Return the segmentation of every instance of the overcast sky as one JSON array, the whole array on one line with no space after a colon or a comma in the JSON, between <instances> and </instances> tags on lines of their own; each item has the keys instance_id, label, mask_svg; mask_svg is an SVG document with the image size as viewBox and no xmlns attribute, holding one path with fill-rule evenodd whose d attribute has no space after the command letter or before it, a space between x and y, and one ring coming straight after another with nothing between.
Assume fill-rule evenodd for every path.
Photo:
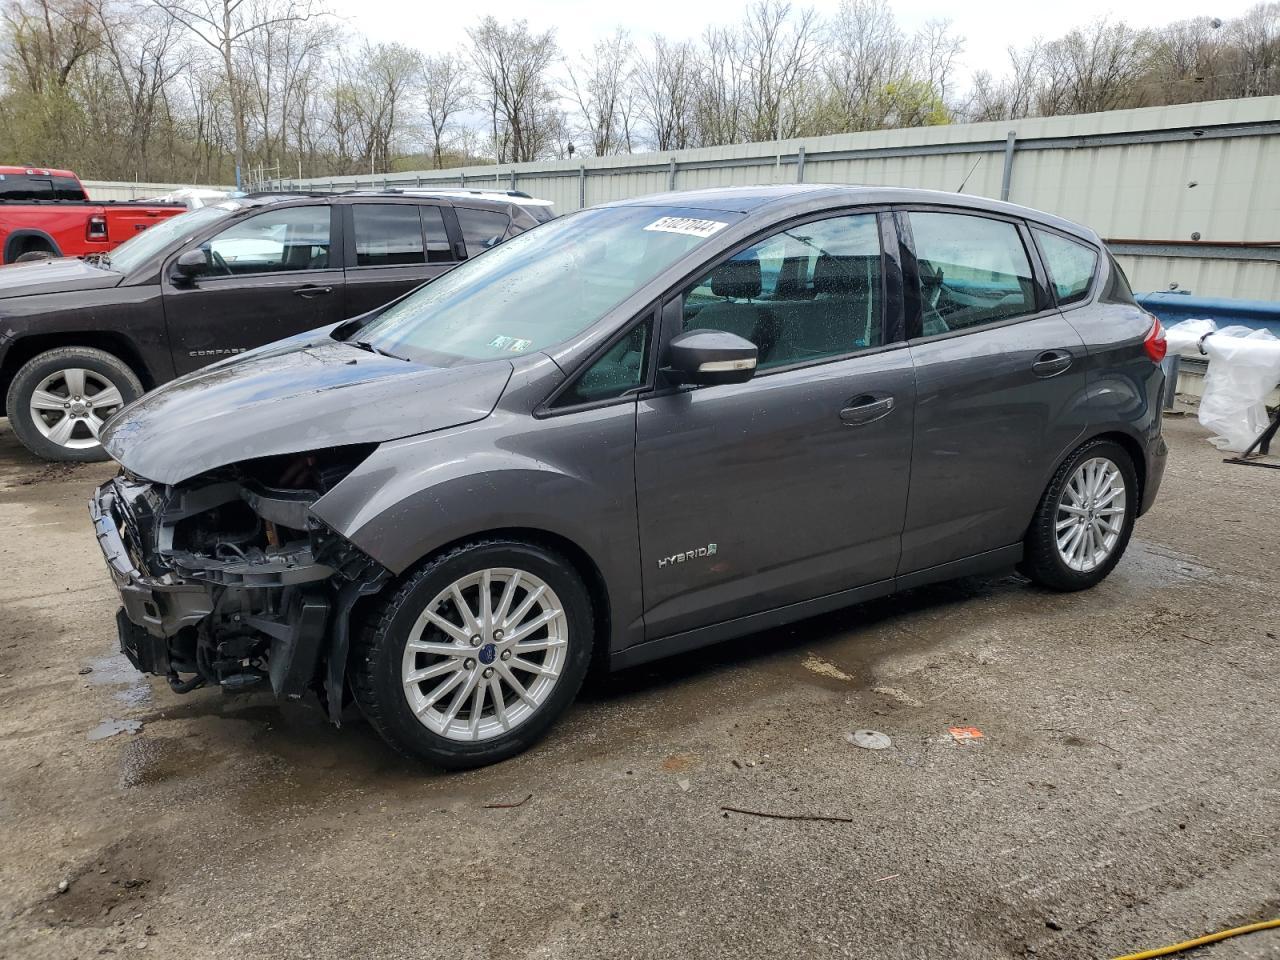
<instances>
[{"instance_id":1,"label":"overcast sky","mask_svg":"<svg viewBox=\"0 0 1280 960\"><path fill-rule=\"evenodd\" d=\"M739 22L745 7L744 0L641 0L637 2L609 2L605 0L485 0L425 3L418 0L330 0L330 8L372 39L405 43L432 52L457 46L465 40L465 29L487 13L506 21L525 18L535 30L554 26L562 49L572 56L622 25L639 41L656 32L678 40L697 37L708 24ZM892 5L901 25L910 32L932 18L950 19L957 33L966 38L962 76L984 68L999 74L1008 62L1005 51L1010 44L1022 45L1038 36L1051 40L1073 27L1106 15L1117 16L1115 5L1104 0L984 0L962 3L933 0L900 0ZM1253 5L1248 2L1213 3L1190 0L1134 0L1122 7L1122 19L1134 26L1150 26L1199 15L1231 18ZM838 8L838 0L815 0L811 5L826 16Z\"/></svg>"}]
</instances>

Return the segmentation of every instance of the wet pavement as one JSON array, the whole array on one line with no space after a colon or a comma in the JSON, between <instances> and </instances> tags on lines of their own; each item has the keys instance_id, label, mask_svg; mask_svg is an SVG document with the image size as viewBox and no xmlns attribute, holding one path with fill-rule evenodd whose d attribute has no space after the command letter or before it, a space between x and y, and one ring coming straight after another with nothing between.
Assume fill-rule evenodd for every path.
<instances>
[{"instance_id":1,"label":"wet pavement","mask_svg":"<svg viewBox=\"0 0 1280 960\"><path fill-rule=\"evenodd\" d=\"M448 775L397 759L355 714L335 731L314 707L202 689L183 697L136 673L114 650L114 597L86 515L86 498L109 466L48 466L30 459L0 427L0 685L0 957L149 956L501 958L619 957L1084 958L1113 956L1280 914L1280 712L1275 684L1280 624L1275 557L1280 531L1275 472L1224 465L1194 421L1170 420L1171 461L1161 498L1111 579L1087 594L1050 595L1013 576L941 584L596 681L539 748L494 768ZM1210 947L1200 955L1220 959L1280 957L1280 931ZM888 749L862 749L850 737L866 729L889 736ZM982 738L959 741L949 728L977 727Z\"/></svg>"}]
</instances>

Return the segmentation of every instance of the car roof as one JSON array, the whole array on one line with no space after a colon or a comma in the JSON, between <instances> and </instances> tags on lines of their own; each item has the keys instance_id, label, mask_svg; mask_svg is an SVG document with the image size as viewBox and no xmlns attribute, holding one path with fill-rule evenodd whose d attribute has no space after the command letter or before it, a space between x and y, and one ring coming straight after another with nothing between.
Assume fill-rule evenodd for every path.
<instances>
[{"instance_id":1,"label":"car roof","mask_svg":"<svg viewBox=\"0 0 1280 960\"><path fill-rule=\"evenodd\" d=\"M75 174L68 170L28 166L8 166L0 165L0 175L21 175L54 176L76 178Z\"/></svg>"},{"instance_id":2,"label":"car roof","mask_svg":"<svg viewBox=\"0 0 1280 960\"><path fill-rule=\"evenodd\" d=\"M643 197L610 202L602 206L672 206L747 214L767 213L771 219L808 212L824 207L858 204L912 204L956 207L1029 219L1099 243L1096 233L1087 227L1039 210L980 196L925 189L885 186L826 184L786 184L736 187L722 187L661 193Z\"/></svg>"}]
</instances>

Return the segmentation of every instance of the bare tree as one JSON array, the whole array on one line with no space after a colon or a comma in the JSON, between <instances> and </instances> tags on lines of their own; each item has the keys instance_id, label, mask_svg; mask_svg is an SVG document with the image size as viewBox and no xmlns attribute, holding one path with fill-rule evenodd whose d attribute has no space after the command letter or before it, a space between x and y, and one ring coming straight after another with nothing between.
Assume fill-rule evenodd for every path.
<instances>
[{"instance_id":1,"label":"bare tree","mask_svg":"<svg viewBox=\"0 0 1280 960\"><path fill-rule=\"evenodd\" d=\"M1237 68L1240 81L1240 96L1256 96L1280 92L1280 2L1259 3L1229 25L1226 32L1237 53L1238 61Z\"/></svg>"},{"instance_id":2,"label":"bare tree","mask_svg":"<svg viewBox=\"0 0 1280 960\"><path fill-rule=\"evenodd\" d=\"M0 18L7 34L7 59L30 93L40 95L50 88L65 88L76 65L98 48L101 42L101 26L95 7L87 0L10 0L4 6Z\"/></svg>"},{"instance_id":3,"label":"bare tree","mask_svg":"<svg viewBox=\"0 0 1280 960\"><path fill-rule=\"evenodd\" d=\"M892 112L887 97L894 83L906 73L911 53L909 42L898 26L887 0L843 0L829 29L829 54L826 64L826 77L834 107L834 124L837 128L855 130L874 129L884 126Z\"/></svg>"},{"instance_id":4,"label":"bare tree","mask_svg":"<svg viewBox=\"0 0 1280 960\"><path fill-rule=\"evenodd\" d=\"M538 129L548 121L555 98L549 80L549 72L558 55L553 29L536 34L530 32L527 21L522 20L505 26L491 15L467 31L471 42L470 54L479 80L478 98L490 117L496 161L529 161L537 158L540 143L546 139L546 131Z\"/></svg>"},{"instance_id":5,"label":"bare tree","mask_svg":"<svg viewBox=\"0 0 1280 960\"><path fill-rule=\"evenodd\" d=\"M124 163L131 163L143 178L150 178L150 150L153 134L164 110L169 86L187 65L179 54L177 26L172 19L141 3L114 8L102 0L96 0L94 8L102 39L99 52L113 76L114 85L124 105L116 119L117 131L123 121L123 141L127 149Z\"/></svg>"},{"instance_id":6,"label":"bare tree","mask_svg":"<svg viewBox=\"0 0 1280 960\"><path fill-rule=\"evenodd\" d=\"M803 10L793 18L791 4L785 0L758 0L747 10L738 45L746 96L743 134L748 141L768 140L780 136L794 136L799 126L798 95L812 84L818 57L817 20L812 9Z\"/></svg>"},{"instance_id":7,"label":"bare tree","mask_svg":"<svg viewBox=\"0 0 1280 960\"><path fill-rule=\"evenodd\" d=\"M693 113L697 79L696 58L691 44L668 41L660 35L654 35L650 56L640 58L636 70L639 113L649 128L652 144L659 152L693 146Z\"/></svg>"},{"instance_id":8,"label":"bare tree","mask_svg":"<svg viewBox=\"0 0 1280 960\"><path fill-rule=\"evenodd\" d=\"M246 40L256 34L287 24L304 22L325 14L316 4L317 0L266 0L246 6L247 0L152 0L200 40L219 54L233 119L235 165L239 173L247 172L247 135L244 82L237 68L237 60Z\"/></svg>"},{"instance_id":9,"label":"bare tree","mask_svg":"<svg viewBox=\"0 0 1280 960\"><path fill-rule=\"evenodd\" d=\"M627 31L618 29L611 37L594 45L591 55L583 58L577 70L570 67L568 71L572 95L579 109L586 135L593 153L602 156L629 149L629 90L632 80L634 48Z\"/></svg>"},{"instance_id":10,"label":"bare tree","mask_svg":"<svg viewBox=\"0 0 1280 960\"><path fill-rule=\"evenodd\" d=\"M430 146L434 168L442 168L445 137L456 115L465 109L473 94L464 59L458 54L447 53L424 58L421 78L425 114L429 130Z\"/></svg>"}]
</instances>

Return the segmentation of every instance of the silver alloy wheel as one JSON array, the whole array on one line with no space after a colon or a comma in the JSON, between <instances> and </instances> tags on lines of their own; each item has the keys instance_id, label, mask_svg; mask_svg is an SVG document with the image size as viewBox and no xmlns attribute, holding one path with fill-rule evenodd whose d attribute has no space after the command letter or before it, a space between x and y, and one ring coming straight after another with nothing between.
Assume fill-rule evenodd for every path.
<instances>
[{"instance_id":1,"label":"silver alloy wheel","mask_svg":"<svg viewBox=\"0 0 1280 960\"><path fill-rule=\"evenodd\" d=\"M529 719L550 696L566 663L569 624L561 602L547 583L528 572L510 568L489 568L461 578L437 594L420 614L407 639L402 660L402 682L408 704L421 723L435 733L452 740L475 742L503 735Z\"/></svg>"},{"instance_id":2,"label":"silver alloy wheel","mask_svg":"<svg viewBox=\"0 0 1280 960\"><path fill-rule=\"evenodd\" d=\"M52 443L68 449L91 449L99 446L99 432L105 420L125 405L120 389L102 374L83 368L70 368L56 371L40 381L33 392L29 404L31 419L37 430Z\"/></svg>"},{"instance_id":3,"label":"silver alloy wheel","mask_svg":"<svg viewBox=\"0 0 1280 960\"><path fill-rule=\"evenodd\" d=\"M1080 464L1063 490L1056 515L1055 536L1060 557L1069 568L1082 573L1092 571L1107 560L1114 550L1124 526L1126 506L1125 480L1119 468L1113 461L1104 457L1095 457Z\"/></svg>"}]
</instances>

